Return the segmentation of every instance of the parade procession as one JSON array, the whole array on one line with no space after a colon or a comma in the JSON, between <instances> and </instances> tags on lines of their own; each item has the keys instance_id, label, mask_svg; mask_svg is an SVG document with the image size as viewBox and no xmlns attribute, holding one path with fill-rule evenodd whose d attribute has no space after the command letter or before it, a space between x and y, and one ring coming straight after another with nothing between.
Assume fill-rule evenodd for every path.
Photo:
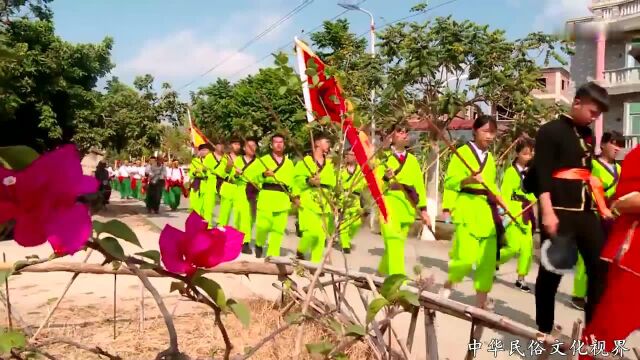
<instances>
[{"instance_id":1,"label":"parade procession","mask_svg":"<svg viewBox=\"0 0 640 360\"><path fill-rule=\"evenodd\" d=\"M528 2L505 0L380 1L258 0L111 3L106 1L20 0L0 4L0 359L428 359L640 359L640 316L633 310L640 285L640 249L636 240L640 204L640 0L585 0Z\"/></svg>"}]
</instances>

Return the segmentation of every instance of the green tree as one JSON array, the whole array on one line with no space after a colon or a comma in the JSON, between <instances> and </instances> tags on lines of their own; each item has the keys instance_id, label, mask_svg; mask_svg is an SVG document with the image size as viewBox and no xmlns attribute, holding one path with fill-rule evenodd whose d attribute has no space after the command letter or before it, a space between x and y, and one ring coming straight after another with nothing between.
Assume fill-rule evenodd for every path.
<instances>
[{"instance_id":1,"label":"green tree","mask_svg":"<svg viewBox=\"0 0 640 360\"><path fill-rule=\"evenodd\" d=\"M26 144L41 151L72 140L77 130L88 126L82 123L89 115L95 104L96 96L93 91L97 80L109 72L112 67L109 57L113 42L109 37L97 44L72 44L63 40L55 34L50 11L47 6L48 0L38 1L15 0L2 2L0 13L4 25L0 26L0 48L11 54L9 61L0 61L0 145Z\"/></svg>"}]
</instances>

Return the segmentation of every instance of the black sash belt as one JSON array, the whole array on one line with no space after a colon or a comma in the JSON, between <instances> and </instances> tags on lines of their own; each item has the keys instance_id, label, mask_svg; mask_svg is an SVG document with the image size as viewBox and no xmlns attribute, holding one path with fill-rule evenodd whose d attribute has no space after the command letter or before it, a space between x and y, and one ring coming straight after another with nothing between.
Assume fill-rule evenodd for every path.
<instances>
[{"instance_id":1,"label":"black sash belt","mask_svg":"<svg viewBox=\"0 0 640 360\"><path fill-rule=\"evenodd\" d=\"M499 262L500 256L500 250L504 245L504 237L505 229L500 214L495 196L485 189L466 188L462 188L459 192L463 193L480 196L485 196L490 207L492 215L493 222L495 227L497 240L497 251L496 258Z\"/></svg>"},{"instance_id":2,"label":"black sash belt","mask_svg":"<svg viewBox=\"0 0 640 360\"><path fill-rule=\"evenodd\" d=\"M288 192L287 186L278 184L270 183L264 183L262 187L262 190L267 190L283 192Z\"/></svg>"}]
</instances>

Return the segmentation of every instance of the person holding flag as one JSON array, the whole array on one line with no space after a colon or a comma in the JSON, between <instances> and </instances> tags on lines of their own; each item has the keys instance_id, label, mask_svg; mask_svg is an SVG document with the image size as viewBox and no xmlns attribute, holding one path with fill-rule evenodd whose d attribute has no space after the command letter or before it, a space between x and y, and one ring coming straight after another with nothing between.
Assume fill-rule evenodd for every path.
<instances>
[{"instance_id":1,"label":"person holding flag","mask_svg":"<svg viewBox=\"0 0 640 360\"><path fill-rule=\"evenodd\" d=\"M255 139L245 139L243 149L244 154L236 157L234 163L234 173L233 177L236 188L236 195L233 206L233 211L234 227L245 234L242 251L244 254L253 254L250 245L253 226L255 221L257 206L257 198L259 189L255 181L261 174L260 162L256 160L257 142Z\"/></svg>"},{"instance_id":2,"label":"person holding flag","mask_svg":"<svg viewBox=\"0 0 640 360\"><path fill-rule=\"evenodd\" d=\"M383 182L383 189L384 201L388 208L388 222L381 222L381 229L385 250L378 268L378 272L383 275L405 274L405 252L406 242L410 228L415 222L417 213L425 225L431 228L430 218L427 213L427 205L426 188L423 175L417 158L406 150L408 143L408 132L405 124L397 124L393 129L391 135L391 149L384 152L382 162L376 166L377 175Z\"/></svg>"},{"instance_id":3,"label":"person holding flag","mask_svg":"<svg viewBox=\"0 0 640 360\"><path fill-rule=\"evenodd\" d=\"M256 257L261 258L268 239L268 247L266 255L276 257L280 256L282 238L284 236L291 204L290 194L293 183L294 169L294 164L284 153L285 148L284 135L276 134L271 137L271 153L259 158L259 175L254 182L261 186L257 200L256 231L256 244L255 249Z\"/></svg>"},{"instance_id":4,"label":"person holding flag","mask_svg":"<svg viewBox=\"0 0 640 360\"><path fill-rule=\"evenodd\" d=\"M352 240L359 230L362 224L363 209L361 203L361 195L365 186L365 182L359 167L357 165L354 152L350 149L345 150L345 161L344 168L341 172L341 181L342 191L345 195L342 199L343 219L338 224L340 232L340 238L342 250L346 254L350 254Z\"/></svg>"},{"instance_id":5,"label":"person holding flag","mask_svg":"<svg viewBox=\"0 0 640 360\"><path fill-rule=\"evenodd\" d=\"M334 227L331 208L328 198L333 195L333 190L336 184L336 174L332 161L327 156L331 145L328 137L322 134L315 134L313 138L313 149L312 154L306 156L296 164L293 179L293 194L299 202L299 209L298 213L300 230L302 234L299 244L297 256L304 259L305 254L310 253L310 262L319 263L322 259L327 236Z\"/></svg>"},{"instance_id":6,"label":"person holding flag","mask_svg":"<svg viewBox=\"0 0 640 360\"><path fill-rule=\"evenodd\" d=\"M189 168L190 188L189 196L190 210L194 211L204 218L204 208L205 194L211 191L208 180L210 175L209 171L205 165L204 160L206 157L210 156L211 146L205 143L203 143L198 146L198 152L192 160Z\"/></svg>"}]
</instances>

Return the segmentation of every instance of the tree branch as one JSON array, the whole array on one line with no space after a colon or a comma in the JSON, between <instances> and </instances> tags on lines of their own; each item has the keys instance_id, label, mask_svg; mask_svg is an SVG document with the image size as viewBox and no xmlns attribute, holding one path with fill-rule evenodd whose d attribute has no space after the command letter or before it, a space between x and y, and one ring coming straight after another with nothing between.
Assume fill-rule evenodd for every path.
<instances>
[{"instance_id":1,"label":"tree branch","mask_svg":"<svg viewBox=\"0 0 640 360\"><path fill-rule=\"evenodd\" d=\"M104 356L111 360L123 360L120 356L111 354L97 346L95 347L90 347L79 343L70 339L66 338L53 338L39 342L32 347L36 350L40 348L60 343L68 345L93 353L97 355Z\"/></svg>"}]
</instances>

